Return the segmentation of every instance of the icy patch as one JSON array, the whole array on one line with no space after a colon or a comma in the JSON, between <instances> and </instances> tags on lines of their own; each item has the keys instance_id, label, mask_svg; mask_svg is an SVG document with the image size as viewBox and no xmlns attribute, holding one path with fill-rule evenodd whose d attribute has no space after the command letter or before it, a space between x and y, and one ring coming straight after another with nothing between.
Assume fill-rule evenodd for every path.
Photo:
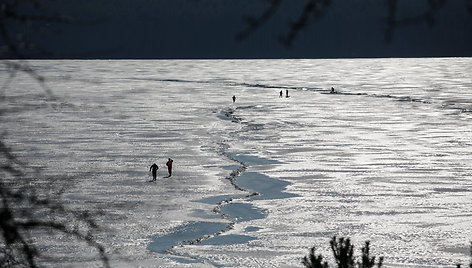
<instances>
[{"instance_id":1,"label":"icy patch","mask_svg":"<svg viewBox=\"0 0 472 268\"><path fill-rule=\"evenodd\" d=\"M256 232L262 229L259 227L253 226L249 226L245 228L245 232Z\"/></svg>"},{"instance_id":2,"label":"icy patch","mask_svg":"<svg viewBox=\"0 0 472 268\"><path fill-rule=\"evenodd\" d=\"M227 224L223 223L213 222L192 222L176 227L168 232L170 233L160 236L155 236L152 241L147 248L151 251L159 253L166 253L167 250L175 246L182 245L189 245L200 242L201 239L204 238L209 237L208 234L216 234L226 229L227 229Z\"/></svg>"},{"instance_id":3,"label":"icy patch","mask_svg":"<svg viewBox=\"0 0 472 268\"><path fill-rule=\"evenodd\" d=\"M253 240L256 240L257 238L245 235L237 235L232 234L228 235L224 235L216 236L204 241L202 241L201 245L226 245L241 244L245 244Z\"/></svg>"},{"instance_id":4,"label":"icy patch","mask_svg":"<svg viewBox=\"0 0 472 268\"><path fill-rule=\"evenodd\" d=\"M251 172L246 172L237 178L236 184L242 188L251 190L260 194L260 195L254 197L254 199L278 199L294 197L299 195L283 192L290 183L282 180L271 178L265 175L259 173Z\"/></svg>"},{"instance_id":5,"label":"icy patch","mask_svg":"<svg viewBox=\"0 0 472 268\"><path fill-rule=\"evenodd\" d=\"M229 217L235 220L235 222L242 222L249 221L257 219L261 219L265 217L266 216L266 212L258 208L257 208L251 204L245 203L229 203L221 208L220 211Z\"/></svg>"}]
</instances>

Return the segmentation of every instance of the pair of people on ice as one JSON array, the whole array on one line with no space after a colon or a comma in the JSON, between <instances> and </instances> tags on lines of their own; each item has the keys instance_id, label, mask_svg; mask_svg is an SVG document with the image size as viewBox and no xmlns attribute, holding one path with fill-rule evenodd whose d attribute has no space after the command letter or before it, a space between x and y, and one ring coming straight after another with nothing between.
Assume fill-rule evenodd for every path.
<instances>
[{"instance_id":1,"label":"pair of people on ice","mask_svg":"<svg viewBox=\"0 0 472 268\"><path fill-rule=\"evenodd\" d=\"M158 165L155 163L150 167L150 171L152 171L153 181L156 181L157 174L157 170L159 169ZM172 168L173 160L170 158L169 157L167 163L166 161L166 165L168 168L168 173L169 173L168 177L170 177L172 174Z\"/></svg>"},{"instance_id":2,"label":"pair of people on ice","mask_svg":"<svg viewBox=\"0 0 472 268\"><path fill-rule=\"evenodd\" d=\"M279 94L279 98L282 98L283 94L283 93L282 89ZM286 98L289 98L288 88L287 90L286 88Z\"/></svg>"}]
</instances>

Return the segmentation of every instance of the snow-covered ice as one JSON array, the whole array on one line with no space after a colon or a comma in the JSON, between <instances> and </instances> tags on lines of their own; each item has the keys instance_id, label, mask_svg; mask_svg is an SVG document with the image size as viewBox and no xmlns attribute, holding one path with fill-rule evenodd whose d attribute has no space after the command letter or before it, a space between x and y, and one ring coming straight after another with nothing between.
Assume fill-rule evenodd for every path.
<instances>
[{"instance_id":1,"label":"snow-covered ice","mask_svg":"<svg viewBox=\"0 0 472 268\"><path fill-rule=\"evenodd\" d=\"M329 241L333 235L350 237L358 248L370 239L374 255L385 256L386 267L450 267L469 261L469 243L472 239L472 120L472 58L449 58L442 59L250 60L32 61L33 68L46 78L46 90L27 74L18 73L4 90L2 125L5 141L16 155L31 167L39 168L44 176L54 178L53 187L64 187L64 201L69 207L104 211L96 219L104 230L97 239L105 245L114 267L301 267L301 259L314 244L325 257L329 256ZM68 237L35 237L43 252L56 257L42 262L45 266L101 266L94 250ZM149 166L155 162L159 165L157 182L150 182ZM173 175L168 179L165 164L168 157L174 159ZM6 84L10 73L3 65L0 76ZM332 86L339 94L329 94ZM284 97L287 89L291 98Z\"/></svg>"}]
</instances>

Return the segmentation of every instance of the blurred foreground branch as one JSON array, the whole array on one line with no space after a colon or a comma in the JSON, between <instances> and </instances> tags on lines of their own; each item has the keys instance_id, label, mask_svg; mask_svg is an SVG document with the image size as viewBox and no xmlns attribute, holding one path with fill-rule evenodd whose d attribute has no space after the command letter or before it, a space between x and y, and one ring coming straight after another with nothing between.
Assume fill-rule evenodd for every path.
<instances>
[{"instance_id":1,"label":"blurred foreground branch","mask_svg":"<svg viewBox=\"0 0 472 268\"><path fill-rule=\"evenodd\" d=\"M0 267L37 267L41 259L45 257L40 249L41 241L49 241L48 237L52 237L60 234L84 242L89 246L96 249L104 267L110 267L104 246L96 240L96 236L101 230L94 218L98 212L92 212L85 210L78 210L67 207L62 199L63 188L56 185L52 187L47 183L52 179L41 175L39 170L33 169L16 157L12 149L6 144L4 136L7 133L1 133L0 144ZM33 22L51 22L70 23L70 19L43 9L39 1L35 0L1 0L0 5L0 56L9 74L0 91L2 106L0 116L5 116L9 111L5 107L5 92L11 81L18 72L26 73L33 77L45 90L47 94L52 94L46 86L44 77L38 74L24 59L33 54L53 55L45 50L29 42L15 29L29 26ZM63 175L60 180L65 181L72 180L69 176ZM13 58L18 60L13 61L7 60ZM40 186L45 183L48 187Z\"/></svg>"},{"instance_id":2,"label":"blurred foreground branch","mask_svg":"<svg viewBox=\"0 0 472 268\"><path fill-rule=\"evenodd\" d=\"M37 260L43 256L37 246L38 237L51 236L60 233L86 243L91 247L96 248L105 267L109 267L105 247L95 240L95 234L101 230L94 219L95 215L87 211L74 210L66 207L61 199L62 189L57 187L55 189L49 185L45 191L22 170L25 165L17 159L1 139L0 144L0 200L1 204L0 211L0 267L11 267L18 266L37 267ZM39 171L32 171L35 176L46 182L52 178L41 177ZM66 176L61 176L61 180L68 181L72 179Z\"/></svg>"},{"instance_id":3,"label":"blurred foreground branch","mask_svg":"<svg viewBox=\"0 0 472 268\"><path fill-rule=\"evenodd\" d=\"M38 0L2 0L0 3L0 37L2 42L0 42L0 57L3 59L13 58L18 59L23 59L29 56L34 55L53 56L53 53L40 47L26 39L24 35L18 29L29 27L37 22L60 23L71 23L72 19L49 10L44 9Z\"/></svg>"},{"instance_id":4,"label":"blurred foreground branch","mask_svg":"<svg viewBox=\"0 0 472 268\"><path fill-rule=\"evenodd\" d=\"M426 9L421 11L419 15L403 18L398 18L399 9L398 4L398 0L383 0L388 10L387 18L385 22L387 26L386 31L386 40L388 44L392 41L394 32L399 28L426 23L431 27L435 25L437 13L445 6L448 0L428 0ZM287 32L281 34L279 40L284 46L288 48L292 47L297 36L314 21L321 19L329 10L335 0L307 0L303 4L299 4L301 7L301 11L293 22L289 23L289 28ZM256 30L260 28L276 15L281 10L280 6L283 4L283 0L265 0L269 3L267 8L263 11L261 15L251 16L246 17L245 21L246 27L236 35L236 40L243 40L249 38ZM465 7L472 16L472 0L468 0ZM291 3L292 4L299 3L299 1Z\"/></svg>"}]
</instances>

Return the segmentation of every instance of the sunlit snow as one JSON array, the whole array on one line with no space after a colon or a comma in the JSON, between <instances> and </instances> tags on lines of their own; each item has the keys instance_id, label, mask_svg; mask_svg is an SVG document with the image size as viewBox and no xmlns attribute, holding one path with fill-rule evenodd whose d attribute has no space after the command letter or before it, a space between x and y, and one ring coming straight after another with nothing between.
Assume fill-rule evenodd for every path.
<instances>
[{"instance_id":1,"label":"sunlit snow","mask_svg":"<svg viewBox=\"0 0 472 268\"><path fill-rule=\"evenodd\" d=\"M385 266L442 267L469 263L469 243L472 237L472 58L451 58L444 59L268 60L32 61L33 69L46 78L46 89L26 73L17 73L9 83L9 71L3 65L0 77L5 84L2 121L3 139L27 166L38 168L44 176L70 175L62 180L60 176L52 185L66 189L63 196L66 205L83 209L100 209L105 213L96 217L104 232L97 239L105 245L113 266L176 267L302 267L301 260L315 244L320 253L329 257L329 241L332 236L350 237L359 249L367 239L371 241L373 254L385 257ZM37 237L41 250L57 258L43 260L43 265L101 266L94 250L68 237ZM150 182L149 166L155 162L159 165L157 182ZM168 179L165 163L170 156L174 161L173 175ZM339 93L329 94L332 86Z\"/></svg>"}]
</instances>

